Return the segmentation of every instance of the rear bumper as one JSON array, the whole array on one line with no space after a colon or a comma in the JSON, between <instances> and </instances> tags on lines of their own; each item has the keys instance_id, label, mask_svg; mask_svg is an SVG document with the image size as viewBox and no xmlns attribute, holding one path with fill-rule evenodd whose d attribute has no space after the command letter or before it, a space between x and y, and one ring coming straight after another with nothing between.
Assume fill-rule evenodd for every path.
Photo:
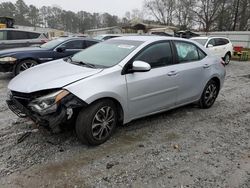
<instances>
[{"instance_id":1,"label":"rear bumper","mask_svg":"<svg viewBox=\"0 0 250 188\"><path fill-rule=\"evenodd\" d=\"M6 102L10 110L15 113L18 117L23 118L29 118L37 124L42 126L49 127L52 131L57 130L59 125L68 121L70 121L73 116L73 113L75 113L81 109L87 106L87 104L82 101L71 94L70 96L63 99L54 112L45 115L41 115L35 112L21 104L18 100L11 96L10 97Z\"/></svg>"}]
</instances>

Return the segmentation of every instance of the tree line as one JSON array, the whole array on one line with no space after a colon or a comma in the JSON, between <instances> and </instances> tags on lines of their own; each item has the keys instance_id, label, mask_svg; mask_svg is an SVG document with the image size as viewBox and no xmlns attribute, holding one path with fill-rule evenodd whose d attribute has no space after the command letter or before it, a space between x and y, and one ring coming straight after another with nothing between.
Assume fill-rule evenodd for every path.
<instances>
[{"instance_id":1,"label":"tree line","mask_svg":"<svg viewBox=\"0 0 250 188\"><path fill-rule=\"evenodd\" d=\"M195 28L206 32L213 30L214 31L223 31L250 30L250 0L144 0L144 7L148 12L151 16L158 20L161 24L173 25L177 26L182 29L191 29Z\"/></svg>"},{"instance_id":2,"label":"tree line","mask_svg":"<svg viewBox=\"0 0 250 188\"><path fill-rule=\"evenodd\" d=\"M15 20L15 24L36 27L48 27L76 33L84 33L85 30L106 27L128 25L131 21L135 20L148 23L176 26L182 30L193 29L207 32L212 31L225 31L246 30L250 30L250 0L144 0L143 6L143 10L135 9L126 13L123 18L107 13L91 13L84 11L75 12L64 10L57 6L45 6L38 8L33 5L28 5L22 0L17 0L16 3L6 2L2 2L0 5L0 16L4 16L13 17Z\"/></svg>"},{"instance_id":3,"label":"tree line","mask_svg":"<svg viewBox=\"0 0 250 188\"><path fill-rule=\"evenodd\" d=\"M71 11L67 11L57 6L44 6L39 9L33 5L28 5L22 0L17 0L14 4L10 2L4 2L0 4L0 16L4 16L11 17L15 19L15 24L20 25L38 27L48 27L52 28L59 29L75 33L83 32L88 29L114 26L119 24L119 20L118 16L107 14L109 13L98 14L100 13L91 13L84 11L80 11L76 13Z\"/></svg>"}]
</instances>

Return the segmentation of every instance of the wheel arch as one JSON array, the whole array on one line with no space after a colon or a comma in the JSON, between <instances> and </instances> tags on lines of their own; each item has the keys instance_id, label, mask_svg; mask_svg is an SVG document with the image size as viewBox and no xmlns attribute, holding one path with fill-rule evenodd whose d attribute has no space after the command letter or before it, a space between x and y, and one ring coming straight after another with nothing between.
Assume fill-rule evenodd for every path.
<instances>
[{"instance_id":1,"label":"wheel arch","mask_svg":"<svg viewBox=\"0 0 250 188\"><path fill-rule=\"evenodd\" d=\"M215 81L215 82L217 85L220 91L221 87L220 79L216 76L215 76L210 79L211 80Z\"/></svg>"},{"instance_id":2,"label":"wheel arch","mask_svg":"<svg viewBox=\"0 0 250 188\"><path fill-rule=\"evenodd\" d=\"M18 61L18 63L19 63L23 61L30 60L36 61L37 63L41 63L40 62L37 58L31 57L22 57L24 58L20 58Z\"/></svg>"},{"instance_id":3,"label":"wheel arch","mask_svg":"<svg viewBox=\"0 0 250 188\"><path fill-rule=\"evenodd\" d=\"M92 103L96 103L103 100L109 100L113 101L117 109L118 115L118 119L119 123L123 123L124 121L124 110L121 103L116 99L112 97L104 97L97 99L90 103L89 105L94 104Z\"/></svg>"},{"instance_id":4,"label":"wheel arch","mask_svg":"<svg viewBox=\"0 0 250 188\"><path fill-rule=\"evenodd\" d=\"M230 51L227 51L225 55L226 57L226 54L230 54L229 55L231 59L232 55Z\"/></svg>"}]
</instances>

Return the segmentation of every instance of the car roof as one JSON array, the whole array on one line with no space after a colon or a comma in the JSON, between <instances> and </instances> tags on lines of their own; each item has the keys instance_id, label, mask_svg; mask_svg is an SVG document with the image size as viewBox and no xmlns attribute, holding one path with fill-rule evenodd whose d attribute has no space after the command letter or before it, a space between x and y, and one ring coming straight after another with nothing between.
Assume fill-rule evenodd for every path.
<instances>
[{"instance_id":1,"label":"car roof","mask_svg":"<svg viewBox=\"0 0 250 188\"><path fill-rule=\"evenodd\" d=\"M204 37L193 37L190 39L208 39L210 38L206 36Z\"/></svg>"},{"instance_id":2,"label":"car roof","mask_svg":"<svg viewBox=\"0 0 250 188\"><path fill-rule=\"evenodd\" d=\"M61 40L64 41L75 39L84 40L88 40L93 41L100 42L100 40L93 39L88 37L58 37L60 38L56 38Z\"/></svg>"},{"instance_id":3,"label":"car roof","mask_svg":"<svg viewBox=\"0 0 250 188\"><path fill-rule=\"evenodd\" d=\"M27 32L34 33L43 34L43 32L33 31L24 30L12 28L2 28L4 29L0 29L0 31L18 31Z\"/></svg>"},{"instance_id":4,"label":"car roof","mask_svg":"<svg viewBox=\"0 0 250 188\"><path fill-rule=\"evenodd\" d=\"M136 35L132 36L124 36L111 39L109 40L128 40L135 41L148 42L152 42L162 40L176 40L188 41L190 40L181 38L173 37L163 36L151 35Z\"/></svg>"},{"instance_id":5,"label":"car roof","mask_svg":"<svg viewBox=\"0 0 250 188\"><path fill-rule=\"evenodd\" d=\"M199 37L193 37L190 39L206 39L219 38L227 39L230 40L226 37L220 36L201 36Z\"/></svg>"},{"instance_id":6,"label":"car roof","mask_svg":"<svg viewBox=\"0 0 250 188\"><path fill-rule=\"evenodd\" d=\"M96 35L99 36L105 37L108 36L121 36L121 34L102 34L100 35Z\"/></svg>"}]
</instances>

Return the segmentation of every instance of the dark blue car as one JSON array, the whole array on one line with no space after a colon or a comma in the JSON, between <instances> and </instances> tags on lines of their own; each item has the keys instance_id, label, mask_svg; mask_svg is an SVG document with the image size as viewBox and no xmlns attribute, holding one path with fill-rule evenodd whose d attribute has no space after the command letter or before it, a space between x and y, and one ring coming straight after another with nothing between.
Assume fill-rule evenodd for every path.
<instances>
[{"instance_id":1,"label":"dark blue car","mask_svg":"<svg viewBox=\"0 0 250 188\"><path fill-rule=\"evenodd\" d=\"M16 75L25 70L38 64L66 57L71 56L80 51L86 48L99 42L100 41L88 38L76 37L67 37L65 38L60 38L53 40L38 47L31 47L19 48L4 50L0 50L0 72L12 72Z\"/></svg>"}]
</instances>

